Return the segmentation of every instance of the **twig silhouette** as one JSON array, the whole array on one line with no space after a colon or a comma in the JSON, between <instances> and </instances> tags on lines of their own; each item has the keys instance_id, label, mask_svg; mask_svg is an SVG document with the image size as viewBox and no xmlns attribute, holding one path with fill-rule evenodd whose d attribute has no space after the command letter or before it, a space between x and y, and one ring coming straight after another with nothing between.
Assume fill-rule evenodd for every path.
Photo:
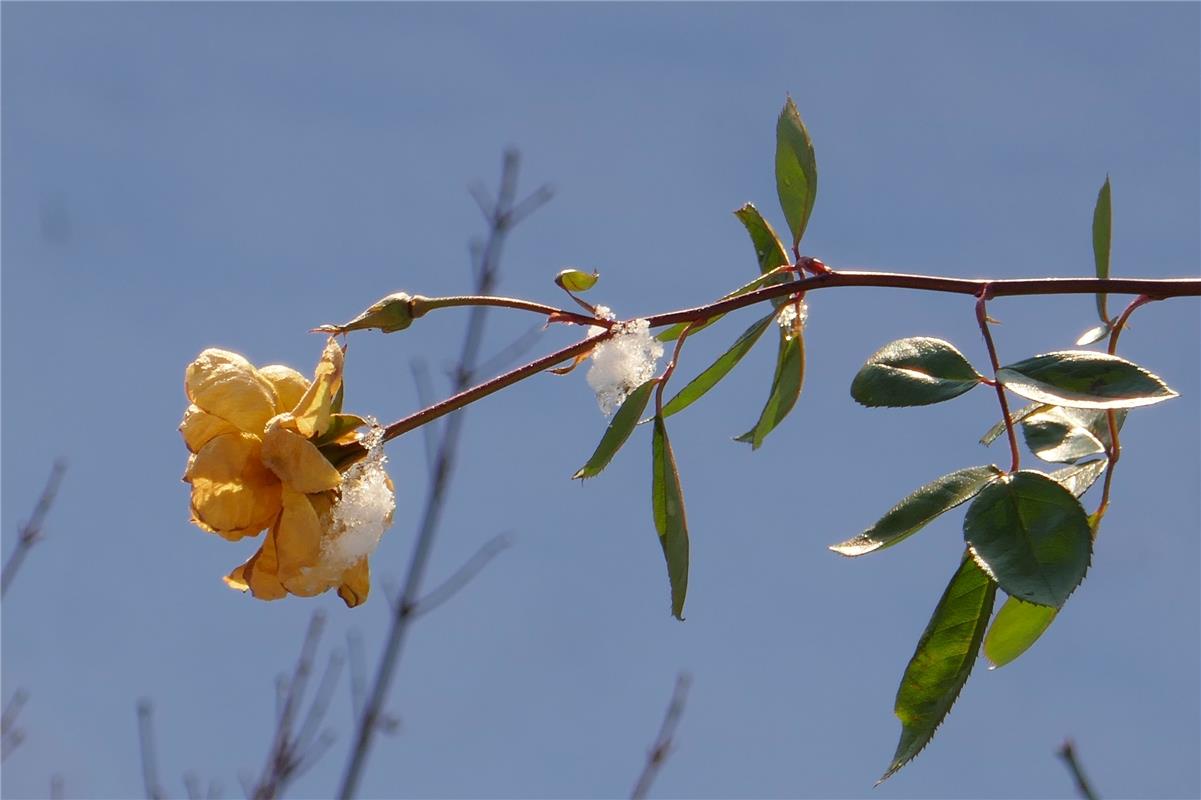
<instances>
[{"instance_id":1,"label":"twig silhouette","mask_svg":"<svg viewBox=\"0 0 1201 800\"><path fill-rule=\"evenodd\" d=\"M389 632L358 722L355 738L338 792L340 798L354 798L366 764L375 735L382 726L383 709L411 623L415 619L422 595L422 584L450 484L463 418L463 414L452 414L443 426L430 473L431 481L404 583L395 603ZM472 187L472 194L490 226L486 241L473 249L476 292L489 295L498 280L501 253L508 234L514 226L548 200L551 194L549 188L543 186L522 201L516 201L519 155L511 149L504 156L499 190L495 201L479 186ZM471 385L475 379L483 335L487 306L480 305L471 308L462 348L453 377L454 391L459 393Z\"/></svg>"},{"instance_id":2,"label":"twig silhouette","mask_svg":"<svg viewBox=\"0 0 1201 800\"><path fill-rule=\"evenodd\" d=\"M653 782L672 751L675 733L684 709L691 682L690 675L682 672L677 677L671 700L667 708L656 739L648 753L645 765L630 795L633 800L645 798Z\"/></svg>"},{"instance_id":3,"label":"twig silhouette","mask_svg":"<svg viewBox=\"0 0 1201 800\"><path fill-rule=\"evenodd\" d=\"M23 689L17 689L6 704L0 717L0 761L6 759L24 740L24 734L16 726L17 717L29 696L27 691Z\"/></svg>"},{"instance_id":4,"label":"twig silhouette","mask_svg":"<svg viewBox=\"0 0 1201 800\"><path fill-rule=\"evenodd\" d=\"M1082 800L1099 800L1099 796L1095 792L1085 774L1077 756L1074 743L1070 738L1065 740L1056 753L1065 763L1071 773L1076 785L1077 790Z\"/></svg>"},{"instance_id":5,"label":"twig silhouette","mask_svg":"<svg viewBox=\"0 0 1201 800\"><path fill-rule=\"evenodd\" d=\"M153 727L153 705L149 699L140 699L137 705L137 714L141 760L144 789L148 800L164 800L167 796L159 780L157 759Z\"/></svg>"},{"instance_id":6,"label":"twig silhouette","mask_svg":"<svg viewBox=\"0 0 1201 800\"><path fill-rule=\"evenodd\" d=\"M0 573L0 596L7 592L9 586L18 571L30 549L42 535L42 528L45 517L53 503L66 467L66 462L60 459L55 462L30 519L21 528L15 545Z\"/></svg>"}]
</instances>

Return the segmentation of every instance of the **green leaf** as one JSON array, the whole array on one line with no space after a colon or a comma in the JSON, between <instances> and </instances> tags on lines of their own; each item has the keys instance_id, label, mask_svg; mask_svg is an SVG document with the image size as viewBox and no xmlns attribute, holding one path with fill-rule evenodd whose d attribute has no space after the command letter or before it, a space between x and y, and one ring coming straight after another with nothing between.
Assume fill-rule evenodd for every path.
<instances>
[{"instance_id":1,"label":"green leaf","mask_svg":"<svg viewBox=\"0 0 1201 800\"><path fill-rule=\"evenodd\" d=\"M1090 351L1060 351L1037 356L1004 367L997 372L997 378L1006 388L1027 399L1054 405L1084 408L1128 408L1153 404L1178 396L1161 379L1138 365L1116 356Z\"/></svg>"},{"instance_id":2,"label":"green leaf","mask_svg":"<svg viewBox=\"0 0 1201 800\"><path fill-rule=\"evenodd\" d=\"M805 361L803 332L790 337L781 330L780 335L777 363L768 399L755 426L749 431L737 437L735 441L751 443L753 449L758 449L768 434L784 419L794 406L798 398L803 384Z\"/></svg>"},{"instance_id":3,"label":"green leaf","mask_svg":"<svg viewBox=\"0 0 1201 800\"><path fill-rule=\"evenodd\" d=\"M793 237L792 245L795 249L801 240L814 204L817 187L817 171L813 146L808 133L793 100L789 97L778 119L775 168L778 198Z\"/></svg>"},{"instance_id":4,"label":"green leaf","mask_svg":"<svg viewBox=\"0 0 1201 800\"><path fill-rule=\"evenodd\" d=\"M1096 481L1103 473L1108 463L1108 459L1099 459L1067 467L1052 472L1047 475L1078 498L1084 494Z\"/></svg>"},{"instance_id":5,"label":"green leaf","mask_svg":"<svg viewBox=\"0 0 1201 800\"><path fill-rule=\"evenodd\" d=\"M329 426L325 432L312 441L318 447L334 442L346 434L368 424L364 418L352 414L332 413L330 417Z\"/></svg>"},{"instance_id":6,"label":"green leaf","mask_svg":"<svg viewBox=\"0 0 1201 800\"><path fill-rule=\"evenodd\" d=\"M897 504L871 527L851 539L828 548L847 557L859 556L894 545L916 532L942 514L972 498L991 482L1004 474L996 466L979 466L964 469L942 476L918 489Z\"/></svg>"},{"instance_id":7,"label":"green leaf","mask_svg":"<svg viewBox=\"0 0 1201 800\"><path fill-rule=\"evenodd\" d=\"M1047 475L1034 471L1021 471L1003 477L985 487L968 508L964 523L964 538L976 559L1006 593L1037 604L1060 607L1084 577L1091 559L1092 541L1087 515L1073 494Z\"/></svg>"},{"instance_id":8,"label":"green leaf","mask_svg":"<svg viewBox=\"0 0 1201 800\"><path fill-rule=\"evenodd\" d=\"M904 726L893 760L877 785L893 775L920 752L929 742L954 703L969 676L980 648L995 599L996 585L971 557L966 555L945 590L908 664L896 695L895 713Z\"/></svg>"},{"instance_id":9,"label":"green leaf","mask_svg":"<svg viewBox=\"0 0 1201 800\"><path fill-rule=\"evenodd\" d=\"M645 382L636 388L628 395L614 415L594 452L586 464L573 475L573 479L584 479L596 476L606 467L616 453L625 443L637 424L659 379L655 378Z\"/></svg>"},{"instance_id":10,"label":"green leaf","mask_svg":"<svg viewBox=\"0 0 1201 800\"><path fill-rule=\"evenodd\" d=\"M1096 275L1100 279L1109 278L1111 247L1111 225L1112 221L1110 181L1108 175L1099 192L1095 206L1093 218L1092 233ZM1110 323L1106 307L1106 294L1096 293L1096 304L1098 315L1102 323Z\"/></svg>"},{"instance_id":11,"label":"green leaf","mask_svg":"<svg viewBox=\"0 0 1201 800\"><path fill-rule=\"evenodd\" d=\"M760 272L765 273L789 263L789 258L786 250L774 230L753 204L747 203L733 213L743 224L750 236L755 250ZM784 280L788 280L788 276L781 276Z\"/></svg>"},{"instance_id":12,"label":"green leaf","mask_svg":"<svg viewBox=\"0 0 1201 800\"><path fill-rule=\"evenodd\" d=\"M1108 411L1104 410L1051 406L1028 416L1022 422L1023 433L1027 446L1038 458L1055 463L1074 463L1082 458L1100 453L1105 453L1110 442ZM1114 411L1119 431L1128 413L1125 408Z\"/></svg>"},{"instance_id":13,"label":"green leaf","mask_svg":"<svg viewBox=\"0 0 1201 800\"><path fill-rule=\"evenodd\" d=\"M950 343L936 338L914 337L894 341L874 353L859 371L852 382L851 395L857 402L870 407L891 407L923 405L945 401L967 392L978 384L981 378L962 354Z\"/></svg>"},{"instance_id":14,"label":"green leaf","mask_svg":"<svg viewBox=\"0 0 1201 800\"><path fill-rule=\"evenodd\" d=\"M598 281L600 274L596 271L589 273L574 269L566 269L559 272L554 280L557 285L569 292L583 292L592 288Z\"/></svg>"},{"instance_id":15,"label":"green leaf","mask_svg":"<svg viewBox=\"0 0 1201 800\"><path fill-rule=\"evenodd\" d=\"M663 418L657 415L654 419L652 450L652 501L654 522L666 560L671 592L671 607L673 616L681 620L687 591L689 560L689 544L684 502L675 461L667 435Z\"/></svg>"},{"instance_id":16,"label":"green leaf","mask_svg":"<svg viewBox=\"0 0 1201 800\"><path fill-rule=\"evenodd\" d=\"M1031 403L1016 411L1011 413L1010 418L1014 425L1032 414L1044 409L1051 408L1052 406L1040 403ZM1005 433L1006 427L1005 421L1001 420L990 428L979 440L980 444L988 446Z\"/></svg>"},{"instance_id":17,"label":"green leaf","mask_svg":"<svg viewBox=\"0 0 1201 800\"><path fill-rule=\"evenodd\" d=\"M769 314L745 330L731 347L663 406L662 414L665 418L684 409L701 397L726 376L754 345L774 319L774 314Z\"/></svg>"},{"instance_id":18,"label":"green leaf","mask_svg":"<svg viewBox=\"0 0 1201 800\"><path fill-rule=\"evenodd\" d=\"M1075 343L1078 346L1086 346L1094 343L1102 339L1109 334L1111 328L1109 324L1105 323L1091 328L1081 335ZM1099 298L1105 295L1098 295Z\"/></svg>"},{"instance_id":19,"label":"green leaf","mask_svg":"<svg viewBox=\"0 0 1201 800\"><path fill-rule=\"evenodd\" d=\"M1009 597L996 615L985 637L983 648L991 669L1003 666L1015 660L1037 641L1055 619L1059 609L1025 602L1015 597Z\"/></svg>"}]
</instances>

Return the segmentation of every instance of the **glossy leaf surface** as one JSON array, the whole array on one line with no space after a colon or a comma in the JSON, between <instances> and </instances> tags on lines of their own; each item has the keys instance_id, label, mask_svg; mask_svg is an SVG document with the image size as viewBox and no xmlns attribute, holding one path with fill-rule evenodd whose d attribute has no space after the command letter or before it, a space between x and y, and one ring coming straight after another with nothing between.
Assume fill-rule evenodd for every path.
<instances>
[{"instance_id":1,"label":"glossy leaf surface","mask_svg":"<svg viewBox=\"0 0 1201 800\"><path fill-rule=\"evenodd\" d=\"M962 394L976 386L981 378L962 354L950 343L936 338L912 337L891 342L873 354L859 371L852 382L851 395L857 402L870 407L893 407L923 405L945 401Z\"/></svg>"},{"instance_id":2,"label":"glossy leaf surface","mask_svg":"<svg viewBox=\"0 0 1201 800\"><path fill-rule=\"evenodd\" d=\"M1069 466L1049 473L1048 477L1054 480L1078 498L1084 494L1096 481L1103 474L1108 463L1107 459L1099 459Z\"/></svg>"},{"instance_id":3,"label":"glossy leaf surface","mask_svg":"<svg viewBox=\"0 0 1201 800\"><path fill-rule=\"evenodd\" d=\"M1095 206L1093 218L1092 233L1096 277L1103 279L1108 278L1110 269L1112 213L1111 206L1111 191L1110 180L1108 176L1099 192ZM1102 323L1108 323L1109 319L1106 307L1106 294L1096 293L1096 304L1098 315Z\"/></svg>"},{"instance_id":4,"label":"glossy leaf surface","mask_svg":"<svg viewBox=\"0 0 1201 800\"><path fill-rule=\"evenodd\" d=\"M814 204L817 187L817 171L813 146L806 128L792 99L788 98L777 121L777 143L775 168L778 198L792 235L792 244L795 249L801 240Z\"/></svg>"},{"instance_id":5,"label":"glossy leaf surface","mask_svg":"<svg viewBox=\"0 0 1201 800\"><path fill-rule=\"evenodd\" d=\"M880 781L886 780L920 752L928 743L952 706L970 674L981 645L995 599L996 585L970 556L965 556L942 596L906 669L896 696L895 713L902 723L903 729L893 760Z\"/></svg>"},{"instance_id":6,"label":"glossy leaf surface","mask_svg":"<svg viewBox=\"0 0 1201 800\"><path fill-rule=\"evenodd\" d=\"M1034 644L1049 627L1059 612L1056 608L1024 602L1014 597L1009 597L995 617L984 639L984 652L990 663L990 669L1003 666L1015 660Z\"/></svg>"},{"instance_id":7,"label":"glossy leaf surface","mask_svg":"<svg viewBox=\"0 0 1201 800\"><path fill-rule=\"evenodd\" d=\"M663 406L662 415L666 417L678 412L690 405L706 393L731 371L734 367L751 349L774 319L774 314L769 314L752 325L736 340L732 346Z\"/></svg>"},{"instance_id":8,"label":"glossy leaf surface","mask_svg":"<svg viewBox=\"0 0 1201 800\"><path fill-rule=\"evenodd\" d=\"M1086 346L1099 341L1109 334L1111 325L1103 323L1103 324L1091 328L1081 335L1075 343L1078 346ZM1098 295L1099 298L1104 295Z\"/></svg>"},{"instance_id":9,"label":"glossy leaf surface","mask_svg":"<svg viewBox=\"0 0 1201 800\"><path fill-rule=\"evenodd\" d=\"M1038 403L1031 403L1016 411L1010 413L1011 421L1015 424L1034 413L1052 407L1048 404ZM1005 434L1006 428L1005 421L1001 420L992 426L979 440L980 444L987 446L992 444L996 439Z\"/></svg>"},{"instance_id":10,"label":"glossy leaf surface","mask_svg":"<svg viewBox=\"0 0 1201 800\"><path fill-rule=\"evenodd\" d=\"M652 501L654 522L665 557L669 577L671 598L671 614L682 621L687 589L689 565L689 544L684 502L677 469L662 416L655 416L652 449Z\"/></svg>"},{"instance_id":11,"label":"glossy leaf surface","mask_svg":"<svg viewBox=\"0 0 1201 800\"><path fill-rule=\"evenodd\" d=\"M1006 388L1021 396L1034 401L1062 406L1085 408L1127 408L1149 405L1178 396L1161 379L1138 365L1116 356L1090 351L1060 351L1037 356L1004 367L998 371L997 378Z\"/></svg>"},{"instance_id":12,"label":"glossy leaf surface","mask_svg":"<svg viewBox=\"0 0 1201 800\"><path fill-rule=\"evenodd\" d=\"M1003 477L985 487L975 498L964 517L964 538L976 559L1007 594L1037 604L1060 607L1084 577L1091 559L1091 535L1087 515L1073 494L1047 475L1033 471L1021 471Z\"/></svg>"},{"instance_id":13,"label":"glossy leaf surface","mask_svg":"<svg viewBox=\"0 0 1201 800\"><path fill-rule=\"evenodd\" d=\"M624 444L636 426L647 405L652 392L658 383L658 379L652 379L642 384L632 391L615 413L595 451L586 464L573 475L573 479L586 479L599 474L608 464L616 453Z\"/></svg>"},{"instance_id":14,"label":"glossy leaf surface","mask_svg":"<svg viewBox=\"0 0 1201 800\"><path fill-rule=\"evenodd\" d=\"M994 466L979 466L964 469L945 475L921 487L903 499L873 525L858 536L828 548L842 555L852 557L862 555L894 545L916 532L940 515L972 498L988 484L1004 474Z\"/></svg>"},{"instance_id":15,"label":"glossy leaf surface","mask_svg":"<svg viewBox=\"0 0 1201 800\"><path fill-rule=\"evenodd\" d=\"M751 443L753 449L758 449L768 435L787 415L795 405L803 384L805 361L805 351L803 333L789 338L781 331L776 367L768 399L755 426L749 431L737 437L736 441Z\"/></svg>"},{"instance_id":16,"label":"glossy leaf surface","mask_svg":"<svg viewBox=\"0 0 1201 800\"><path fill-rule=\"evenodd\" d=\"M1021 424L1027 447L1039 458L1054 463L1073 463L1085 457L1106 452L1110 439L1107 410L1077 408L1049 407L1026 417ZM1116 424L1120 430L1128 413L1126 409L1114 410Z\"/></svg>"}]
</instances>

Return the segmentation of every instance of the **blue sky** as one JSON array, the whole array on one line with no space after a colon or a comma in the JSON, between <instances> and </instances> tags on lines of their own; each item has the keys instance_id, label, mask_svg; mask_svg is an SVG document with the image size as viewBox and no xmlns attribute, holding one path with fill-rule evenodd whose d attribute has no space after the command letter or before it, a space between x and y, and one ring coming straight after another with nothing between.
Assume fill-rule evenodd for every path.
<instances>
[{"instance_id":1,"label":"blue sky","mask_svg":"<svg viewBox=\"0 0 1201 800\"><path fill-rule=\"evenodd\" d=\"M174 795L189 769L237 797L239 773L257 773L272 734L274 675L290 667L313 608L328 612L327 648L358 629L373 657L389 614L378 579L402 576L426 482L420 434L388 446L400 509L373 562L374 597L351 612L334 596L265 604L225 589L218 578L252 552L189 526L180 421L184 365L208 345L310 371L322 348L310 326L345 319L392 290L448 295L468 288L467 241L482 229L467 185L494 182L503 148L522 149L525 186L553 183L556 199L517 229L504 259L503 293L559 304L551 276L568 265L601 271L594 297L628 318L707 302L754 275L753 253L731 210L753 200L781 228L772 175L775 117L790 92L816 142L820 187L803 249L833 265L972 277L1091 274L1091 205L1107 173L1114 183L1114 274L1145 277L1197 275L1201 66L1197 4L343 5L293 4L3 4L3 536L6 555L56 456L71 463L45 539L33 552L3 604L3 693L31 692L21 720L28 741L4 763L4 796L41 797L59 772L69 796L126 797L141 792L134 709L139 696L155 700L162 776ZM1073 793L1054 748L1071 735L1103 796L1194 797L1201 793L1199 692L1198 303L1169 301L1139 312L1121 350L1166 379L1182 398L1131 414L1115 491L1088 577L1044 641L1005 670L978 670L929 750L874 792L901 729L891 710L898 679L962 549L956 512L889 552L847 561L824 548L861 530L915 486L956 468L1006 458L975 443L997 414L986 391L935 408L866 411L846 391L861 361L889 340L915 334L949 338L979 365L986 359L967 299L896 291L838 290L811 295L806 388L797 410L757 453L729 440L757 418L775 355L763 345L718 389L669 424L689 511L693 564L685 624L673 621L649 507L649 432L639 432L603 475L581 486L569 482L605 427L583 375L537 377L472 408L430 579L448 575L494 533L511 532L515 543L465 590L416 627L390 703L402 729L377 745L362 796L616 797L630 791L680 669L694 676L676 751L654 789L662 797L1054 797ZM400 336L354 335L347 363L347 408L391 421L419 407L408 364L421 358L444 388L466 315L433 315ZM991 307L1003 362L1067 346L1092 322L1092 297L997 300ZM343 690L329 716L339 742L290 794L320 798L335 790L353 723ZM699 371L755 318L747 312L697 337L685 352L681 378ZM487 350L497 352L534 322L514 312L492 315ZM547 330L534 354L571 342L578 330Z\"/></svg>"}]
</instances>

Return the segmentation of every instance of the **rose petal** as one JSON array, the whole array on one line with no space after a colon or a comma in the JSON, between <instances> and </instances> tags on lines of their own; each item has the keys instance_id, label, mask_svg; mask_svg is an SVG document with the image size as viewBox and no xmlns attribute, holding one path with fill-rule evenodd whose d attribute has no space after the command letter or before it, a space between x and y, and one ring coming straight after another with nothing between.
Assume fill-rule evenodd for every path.
<instances>
[{"instance_id":1,"label":"rose petal","mask_svg":"<svg viewBox=\"0 0 1201 800\"><path fill-rule=\"evenodd\" d=\"M192 486L192 508L195 519L207 529L233 539L255 534L272 524L281 507L279 479L260 461L260 440L246 433L227 433L216 437L204 445L190 462L185 478Z\"/></svg>"},{"instance_id":2,"label":"rose petal","mask_svg":"<svg viewBox=\"0 0 1201 800\"><path fill-rule=\"evenodd\" d=\"M344 573L342 577L343 582L338 591L339 595L350 609L366 601L370 588L370 573L368 559L365 557Z\"/></svg>"},{"instance_id":3,"label":"rose petal","mask_svg":"<svg viewBox=\"0 0 1201 800\"><path fill-rule=\"evenodd\" d=\"M289 367L281 365L269 365L258 369L258 374L273 386L277 398L276 413L291 411L305 394L309 387L309 381L297 371Z\"/></svg>"},{"instance_id":4,"label":"rose petal","mask_svg":"<svg viewBox=\"0 0 1201 800\"><path fill-rule=\"evenodd\" d=\"M197 405L191 403L185 413L179 428L187 447L192 453L196 453L207 443L217 436L238 431L237 427L226 420L204 411Z\"/></svg>"},{"instance_id":5,"label":"rose petal","mask_svg":"<svg viewBox=\"0 0 1201 800\"><path fill-rule=\"evenodd\" d=\"M224 580L232 588L243 590L249 589L255 598L265 600L275 600L284 598L287 593L278 578L278 563L275 544L275 529L273 528L268 534L259 550L242 565L234 569Z\"/></svg>"},{"instance_id":6,"label":"rose petal","mask_svg":"<svg viewBox=\"0 0 1201 800\"><path fill-rule=\"evenodd\" d=\"M275 413L276 399L274 390L269 382L260 376L248 360L235 353L217 349L206 349L187 367L185 375L185 390L190 401L205 411L223 419L245 432L257 434Z\"/></svg>"},{"instance_id":7,"label":"rose petal","mask_svg":"<svg viewBox=\"0 0 1201 800\"><path fill-rule=\"evenodd\" d=\"M291 410L296 422L298 431L306 438L322 435L329 427L332 402L341 385L344 359L342 350L334 338L330 336L315 371L314 379L303 396Z\"/></svg>"},{"instance_id":8,"label":"rose petal","mask_svg":"<svg viewBox=\"0 0 1201 800\"><path fill-rule=\"evenodd\" d=\"M261 453L262 462L282 481L298 492L313 493L335 488L341 483L341 475L307 438L288 429L288 425L292 422L289 415L285 414L273 418L267 426L264 434Z\"/></svg>"},{"instance_id":9,"label":"rose petal","mask_svg":"<svg viewBox=\"0 0 1201 800\"><path fill-rule=\"evenodd\" d=\"M313 566L317 561L321 549L322 528L318 516L307 496L284 485L282 495L283 510L275 529L275 541L281 580L286 587L290 577L298 575L303 568Z\"/></svg>"}]
</instances>

